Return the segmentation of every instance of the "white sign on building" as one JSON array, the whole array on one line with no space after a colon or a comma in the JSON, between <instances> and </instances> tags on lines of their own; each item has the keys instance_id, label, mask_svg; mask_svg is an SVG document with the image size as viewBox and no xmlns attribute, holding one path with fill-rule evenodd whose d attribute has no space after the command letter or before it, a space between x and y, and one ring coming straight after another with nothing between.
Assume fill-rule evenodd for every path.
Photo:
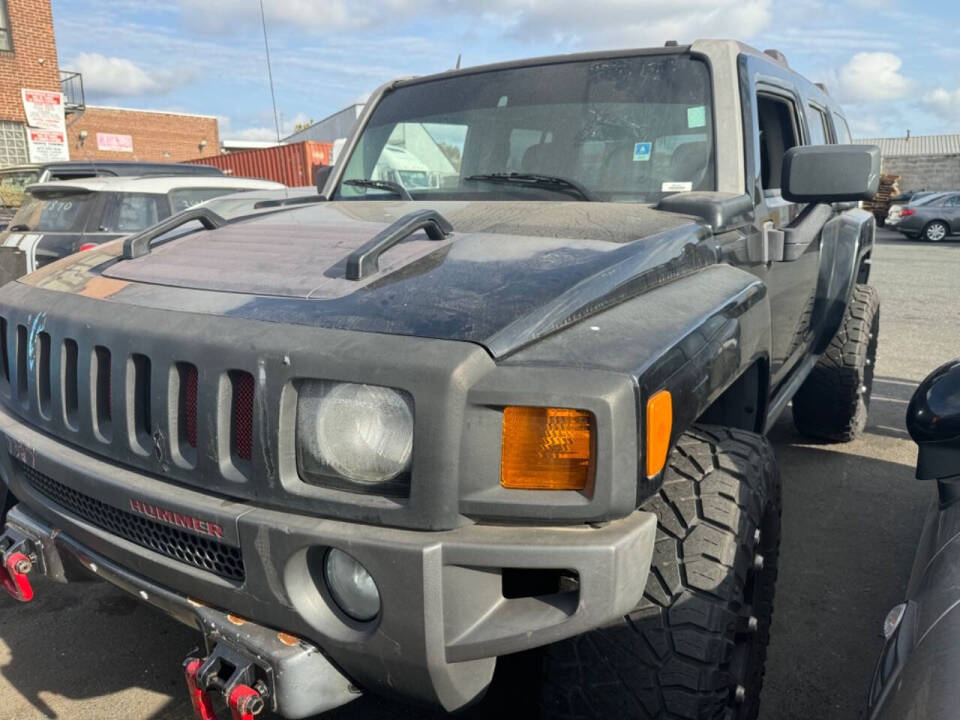
<instances>
[{"instance_id":1,"label":"white sign on building","mask_svg":"<svg viewBox=\"0 0 960 720\"><path fill-rule=\"evenodd\" d=\"M27 120L27 131L29 158L30 162L49 162L69 160L69 147L66 132L63 93L23 88L22 93L23 105Z\"/></svg>"},{"instance_id":2,"label":"white sign on building","mask_svg":"<svg viewBox=\"0 0 960 720\"><path fill-rule=\"evenodd\" d=\"M30 161L35 163L54 162L69 160L68 146L65 131L38 129L27 127L28 148Z\"/></svg>"}]
</instances>

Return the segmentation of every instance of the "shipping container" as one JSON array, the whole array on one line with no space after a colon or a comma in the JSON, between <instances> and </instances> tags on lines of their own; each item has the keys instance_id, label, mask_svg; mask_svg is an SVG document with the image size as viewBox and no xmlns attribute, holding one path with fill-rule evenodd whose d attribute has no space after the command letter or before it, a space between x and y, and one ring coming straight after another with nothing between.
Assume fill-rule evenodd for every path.
<instances>
[{"instance_id":1,"label":"shipping container","mask_svg":"<svg viewBox=\"0 0 960 720\"><path fill-rule=\"evenodd\" d=\"M226 154L186 161L193 164L210 165L221 169L224 174L239 177L257 178L279 182L291 187L308 186L314 185L317 168L331 164L332 144L310 141L259 149L237 151Z\"/></svg>"}]
</instances>

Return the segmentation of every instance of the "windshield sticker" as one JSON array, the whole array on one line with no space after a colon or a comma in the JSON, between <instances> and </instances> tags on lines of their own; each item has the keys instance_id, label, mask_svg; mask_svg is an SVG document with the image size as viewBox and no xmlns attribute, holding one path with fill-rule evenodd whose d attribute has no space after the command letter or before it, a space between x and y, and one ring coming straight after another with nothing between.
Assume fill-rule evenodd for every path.
<instances>
[{"instance_id":1,"label":"windshield sticker","mask_svg":"<svg viewBox=\"0 0 960 720\"><path fill-rule=\"evenodd\" d=\"M662 183L661 188L661 192L687 192L692 190L692 182L688 181L677 181L671 182L667 181Z\"/></svg>"},{"instance_id":2,"label":"windshield sticker","mask_svg":"<svg viewBox=\"0 0 960 720\"><path fill-rule=\"evenodd\" d=\"M634 147L633 158L633 162L644 161L649 161L652 149L652 142L637 142Z\"/></svg>"},{"instance_id":3,"label":"windshield sticker","mask_svg":"<svg viewBox=\"0 0 960 720\"><path fill-rule=\"evenodd\" d=\"M706 110L705 106L696 106L687 108L687 118L688 128L695 128L704 127L706 124Z\"/></svg>"}]
</instances>

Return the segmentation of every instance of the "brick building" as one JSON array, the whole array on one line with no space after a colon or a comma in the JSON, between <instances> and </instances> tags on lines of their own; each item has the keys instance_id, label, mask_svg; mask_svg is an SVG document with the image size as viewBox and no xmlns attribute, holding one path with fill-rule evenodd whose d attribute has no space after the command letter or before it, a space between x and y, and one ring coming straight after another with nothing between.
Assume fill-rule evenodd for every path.
<instances>
[{"instance_id":1,"label":"brick building","mask_svg":"<svg viewBox=\"0 0 960 720\"><path fill-rule=\"evenodd\" d=\"M881 151L883 172L901 176L897 186L901 192L920 190L953 190L960 189L960 134L924 136L911 136L908 133L907 137L862 139L855 142L878 145Z\"/></svg>"},{"instance_id":2,"label":"brick building","mask_svg":"<svg viewBox=\"0 0 960 720\"><path fill-rule=\"evenodd\" d=\"M85 105L80 75L59 70L51 0L0 0L0 167L39 161L38 130L29 129L23 89L64 94L45 101L58 110L61 104L65 111L66 134L61 123L55 152L68 152L71 160L179 161L216 155L220 152L216 117ZM44 93L35 93L27 98L33 107L34 99ZM34 128L49 127L34 124Z\"/></svg>"},{"instance_id":3,"label":"brick building","mask_svg":"<svg viewBox=\"0 0 960 720\"><path fill-rule=\"evenodd\" d=\"M22 88L59 92L61 87L50 0L0 0L0 167L28 162L25 113L22 96Z\"/></svg>"},{"instance_id":4,"label":"brick building","mask_svg":"<svg viewBox=\"0 0 960 720\"><path fill-rule=\"evenodd\" d=\"M197 115L128 109L87 105L85 110L68 128L70 155L72 160L132 160L148 162L176 162L197 158L220 155L217 118L213 116Z\"/></svg>"}]
</instances>

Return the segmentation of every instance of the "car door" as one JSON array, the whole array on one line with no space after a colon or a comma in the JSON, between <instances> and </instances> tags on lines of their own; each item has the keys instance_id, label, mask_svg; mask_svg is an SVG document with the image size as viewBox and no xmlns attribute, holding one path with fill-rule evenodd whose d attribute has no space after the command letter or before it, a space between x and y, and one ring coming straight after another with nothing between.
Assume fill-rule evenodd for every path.
<instances>
[{"instance_id":1,"label":"car door","mask_svg":"<svg viewBox=\"0 0 960 720\"><path fill-rule=\"evenodd\" d=\"M804 102L794 84L793 75L773 64L751 56L742 56L740 63L747 180L748 190L755 200L755 241L766 250L750 258L745 268L759 276L767 285L771 308L771 346L770 369L771 387L775 388L784 382L810 347L813 340L812 316L819 272L821 233L824 224L836 214L832 207L791 202L783 198L780 187L783 155L791 147L808 142L810 136Z\"/></svg>"},{"instance_id":2,"label":"car door","mask_svg":"<svg viewBox=\"0 0 960 720\"><path fill-rule=\"evenodd\" d=\"M960 234L960 193L950 195L945 199L942 205L943 218L948 224L952 235Z\"/></svg>"}]
</instances>

